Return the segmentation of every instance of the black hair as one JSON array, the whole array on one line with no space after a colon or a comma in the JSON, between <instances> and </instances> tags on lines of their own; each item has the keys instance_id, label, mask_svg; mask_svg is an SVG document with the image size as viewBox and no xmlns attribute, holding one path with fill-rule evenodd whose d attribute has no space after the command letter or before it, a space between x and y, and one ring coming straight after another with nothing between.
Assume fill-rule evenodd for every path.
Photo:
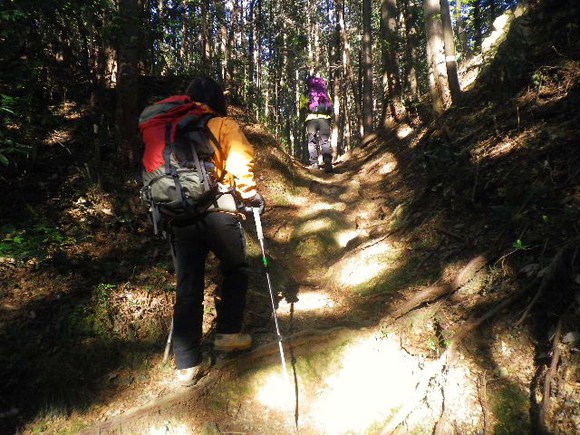
<instances>
[{"instance_id":1,"label":"black hair","mask_svg":"<svg viewBox=\"0 0 580 435\"><path fill-rule=\"evenodd\" d=\"M208 77L201 77L193 80L188 86L185 93L191 97L194 101L208 105L209 107L220 115L227 116L227 104L225 96L221 86L214 80Z\"/></svg>"}]
</instances>

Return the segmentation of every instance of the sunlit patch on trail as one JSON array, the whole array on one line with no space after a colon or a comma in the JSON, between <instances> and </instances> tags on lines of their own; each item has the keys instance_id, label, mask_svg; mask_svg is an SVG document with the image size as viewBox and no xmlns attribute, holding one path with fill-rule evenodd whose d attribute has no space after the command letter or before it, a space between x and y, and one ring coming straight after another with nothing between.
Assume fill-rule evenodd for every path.
<instances>
[{"instance_id":1,"label":"sunlit patch on trail","mask_svg":"<svg viewBox=\"0 0 580 435\"><path fill-rule=\"evenodd\" d=\"M340 247L346 247L346 246L350 240L352 240L357 237L358 233L356 230L349 230L345 231L337 232L336 237L337 242Z\"/></svg>"},{"instance_id":2,"label":"sunlit patch on trail","mask_svg":"<svg viewBox=\"0 0 580 435\"><path fill-rule=\"evenodd\" d=\"M413 357L402 351L395 338L379 338L372 335L363 338L347 348L341 360L336 362L338 369L324 380L322 388L316 400L311 414L316 424L327 434L352 432L363 433L372 422L383 422L407 401L413 393L417 381L413 372L418 366Z\"/></svg>"},{"instance_id":3,"label":"sunlit patch on trail","mask_svg":"<svg viewBox=\"0 0 580 435\"><path fill-rule=\"evenodd\" d=\"M397 129L396 134L398 139L404 139L410 135L414 131L413 128L407 125L405 125Z\"/></svg>"},{"instance_id":4,"label":"sunlit patch on trail","mask_svg":"<svg viewBox=\"0 0 580 435\"><path fill-rule=\"evenodd\" d=\"M170 423L168 423L162 426L156 426L149 428L148 435L192 435L194 432L185 425L181 424L174 426Z\"/></svg>"},{"instance_id":5,"label":"sunlit patch on trail","mask_svg":"<svg viewBox=\"0 0 580 435\"><path fill-rule=\"evenodd\" d=\"M397 165L397 163L395 162L387 162L379 169L379 173L384 175L388 174L392 172L396 169Z\"/></svg>"},{"instance_id":6,"label":"sunlit patch on trail","mask_svg":"<svg viewBox=\"0 0 580 435\"><path fill-rule=\"evenodd\" d=\"M315 234L321 231L329 230L333 226L333 221L327 218L321 218L317 219L313 219L306 222L300 227L299 232L300 235Z\"/></svg>"},{"instance_id":7,"label":"sunlit patch on trail","mask_svg":"<svg viewBox=\"0 0 580 435\"><path fill-rule=\"evenodd\" d=\"M319 292L300 292L298 295L298 301L294 303L293 310L296 312L303 312L314 311L328 308L332 308L335 306L335 302L329 298L327 294ZM285 300L281 300L278 309L278 314L282 316L289 315L293 305Z\"/></svg>"},{"instance_id":8,"label":"sunlit patch on trail","mask_svg":"<svg viewBox=\"0 0 580 435\"><path fill-rule=\"evenodd\" d=\"M362 250L358 254L353 256L340 264L341 271L338 279L341 284L351 286L359 285L369 281L378 276L388 267L387 261L389 256L397 255L396 251L389 243L383 242L366 248Z\"/></svg>"},{"instance_id":9,"label":"sunlit patch on trail","mask_svg":"<svg viewBox=\"0 0 580 435\"><path fill-rule=\"evenodd\" d=\"M319 214L324 211L333 211L344 212L346 209L346 204L342 202L331 202L333 203L325 202L319 202L310 205L305 209L304 215L309 216Z\"/></svg>"},{"instance_id":10,"label":"sunlit patch on trail","mask_svg":"<svg viewBox=\"0 0 580 435\"><path fill-rule=\"evenodd\" d=\"M291 410L295 405L295 387L292 379L290 379L289 374L284 375L283 370L281 368L271 374L266 378L262 387L257 394L257 400L265 406L278 410Z\"/></svg>"}]
</instances>

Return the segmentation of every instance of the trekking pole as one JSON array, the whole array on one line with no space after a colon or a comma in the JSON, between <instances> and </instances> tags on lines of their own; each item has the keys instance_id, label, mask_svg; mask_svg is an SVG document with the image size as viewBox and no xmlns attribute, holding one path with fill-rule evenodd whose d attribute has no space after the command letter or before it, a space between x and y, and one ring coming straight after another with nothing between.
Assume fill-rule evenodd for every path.
<instances>
[{"instance_id":1,"label":"trekking pole","mask_svg":"<svg viewBox=\"0 0 580 435\"><path fill-rule=\"evenodd\" d=\"M173 316L172 318L170 328L168 336L166 343L165 348L163 359L163 364L167 364L169 357L170 352L172 343L173 329Z\"/></svg>"},{"instance_id":2,"label":"trekking pole","mask_svg":"<svg viewBox=\"0 0 580 435\"><path fill-rule=\"evenodd\" d=\"M273 311L274 322L277 335L282 366L284 375L287 376L287 371L282 341L283 339L279 327L274 298L268 268L268 261L266 257L264 243L264 238L260 216L259 212L259 208L255 207L252 209L254 218L258 240L260 244L262 255L262 263L264 267L266 277Z\"/></svg>"}]
</instances>

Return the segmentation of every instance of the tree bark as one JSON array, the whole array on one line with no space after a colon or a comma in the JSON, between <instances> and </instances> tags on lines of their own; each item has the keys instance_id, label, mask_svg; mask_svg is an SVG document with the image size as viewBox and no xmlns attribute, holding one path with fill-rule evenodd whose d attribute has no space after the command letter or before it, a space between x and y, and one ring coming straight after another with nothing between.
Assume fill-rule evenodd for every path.
<instances>
[{"instance_id":1,"label":"tree bark","mask_svg":"<svg viewBox=\"0 0 580 435\"><path fill-rule=\"evenodd\" d=\"M132 162L135 157L135 152L138 142L137 118L141 108L138 81L140 70L139 65L140 57L140 41L142 41L142 30L143 0L118 0L119 13L125 24L122 28L118 50L117 98L117 124L120 136L120 142L118 151Z\"/></svg>"},{"instance_id":2,"label":"tree bark","mask_svg":"<svg viewBox=\"0 0 580 435\"><path fill-rule=\"evenodd\" d=\"M355 102L349 101L349 96L346 91L346 107L353 107L355 111L356 119L361 120L362 118L359 94L354 77L354 73L351 60L351 49L346 30L344 4L343 0L336 0L336 4L338 13L338 26L341 40L341 44L343 49L341 65L343 70L343 75L345 78L345 89L352 88L352 98ZM351 145L351 131L349 115L349 111L344 111L345 117L344 123L345 127L346 150L350 149Z\"/></svg>"},{"instance_id":3,"label":"tree bark","mask_svg":"<svg viewBox=\"0 0 580 435\"><path fill-rule=\"evenodd\" d=\"M426 49L429 68L429 87L431 98L432 111L435 116L441 115L445 109L448 90L447 81L444 52L444 47L441 22L439 17L441 13L439 0L424 0L425 27L427 40L427 45Z\"/></svg>"},{"instance_id":4,"label":"tree bark","mask_svg":"<svg viewBox=\"0 0 580 435\"><path fill-rule=\"evenodd\" d=\"M398 36L398 13L397 0L383 0L381 7L381 23L383 70L383 96L384 100L382 117L384 126L387 126L391 120L396 121L400 118L399 113L403 113L401 82L399 72L400 67L397 54L399 49Z\"/></svg>"},{"instance_id":5,"label":"tree bark","mask_svg":"<svg viewBox=\"0 0 580 435\"><path fill-rule=\"evenodd\" d=\"M457 64L450 12L448 0L440 0L442 26L444 41L444 47L446 66L448 81L452 102L456 102L460 100L461 96L461 90L458 77Z\"/></svg>"},{"instance_id":6,"label":"tree bark","mask_svg":"<svg viewBox=\"0 0 580 435\"><path fill-rule=\"evenodd\" d=\"M372 57L372 28L371 24L372 6L372 0L363 0L363 26L362 49L362 65L361 65L363 80L363 97L362 101L363 113L363 135L365 136L371 133L373 129L373 80Z\"/></svg>"},{"instance_id":7,"label":"tree bark","mask_svg":"<svg viewBox=\"0 0 580 435\"><path fill-rule=\"evenodd\" d=\"M404 27L404 57L405 57L402 95L407 95L413 106L419 99L419 90L417 74L417 65L419 56L418 51L419 42L418 37L419 30L417 25L418 21L416 6L409 5L409 0L402 0L401 8L403 17Z\"/></svg>"}]
</instances>

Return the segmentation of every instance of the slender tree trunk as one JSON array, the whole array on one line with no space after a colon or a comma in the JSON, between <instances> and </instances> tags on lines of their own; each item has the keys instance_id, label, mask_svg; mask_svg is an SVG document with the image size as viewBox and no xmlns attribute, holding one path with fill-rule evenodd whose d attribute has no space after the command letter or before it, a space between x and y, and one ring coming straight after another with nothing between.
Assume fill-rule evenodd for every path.
<instances>
[{"instance_id":1,"label":"slender tree trunk","mask_svg":"<svg viewBox=\"0 0 580 435\"><path fill-rule=\"evenodd\" d=\"M424 0L425 30L426 28L427 45L426 49L429 68L429 85L431 98L432 110L436 117L441 115L445 108L448 89L444 52L444 47L441 22L439 17L441 13L439 0Z\"/></svg>"},{"instance_id":2,"label":"slender tree trunk","mask_svg":"<svg viewBox=\"0 0 580 435\"><path fill-rule=\"evenodd\" d=\"M402 5L404 28L404 38L405 36L404 53L405 58L404 67L404 89L402 92L403 95L407 95L413 108L419 100L419 90L417 72L417 67L419 55L418 51L419 41L418 35L419 31L417 24L418 20L417 15L417 7L413 5L409 5L409 0L403 0Z\"/></svg>"},{"instance_id":3,"label":"slender tree trunk","mask_svg":"<svg viewBox=\"0 0 580 435\"><path fill-rule=\"evenodd\" d=\"M465 22L462 15L462 10L463 0L456 0L455 11L455 15L456 27L458 46L458 50L461 54L465 54L469 53L465 29Z\"/></svg>"},{"instance_id":4,"label":"slender tree trunk","mask_svg":"<svg viewBox=\"0 0 580 435\"><path fill-rule=\"evenodd\" d=\"M225 0L216 0L216 19L218 27L218 55L220 59L220 77L226 84L229 78L228 76L229 50L228 35L226 19L226 15Z\"/></svg>"},{"instance_id":5,"label":"slender tree trunk","mask_svg":"<svg viewBox=\"0 0 580 435\"><path fill-rule=\"evenodd\" d=\"M493 25L493 21L494 22L496 17L497 17L496 7L496 3L495 0L489 0L490 16L490 25Z\"/></svg>"},{"instance_id":6,"label":"slender tree trunk","mask_svg":"<svg viewBox=\"0 0 580 435\"><path fill-rule=\"evenodd\" d=\"M383 0L381 7L381 23L383 71L383 96L384 100L382 118L384 126L388 125L390 120L397 121L399 118L399 113L403 113L402 96L402 91L399 70L398 52L399 48L398 37L398 15L397 0Z\"/></svg>"},{"instance_id":7,"label":"slender tree trunk","mask_svg":"<svg viewBox=\"0 0 580 435\"><path fill-rule=\"evenodd\" d=\"M480 53L482 46L482 18L481 13L480 0L474 0L473 7L473 27L474 31L473 40L473 49L474 53Z\"/></svg>"},{"instance_id":8,"label":"slender tree trunk","mask_svg":"<svg viewBox=\"0 0 580 435\"><path fill-rule=\"evenodd\" d=\"M461 90L458 77L456 56L450 12L448 0L440 0L442 26L443 30L445 58L448 81L452 102L457 102L461 97Z\"/></svg>"},{"instance_id":9,"label":"slender tree trunk","mask_svg":"<svg viewBox=\"0 0 580 435\"><path fill-rule=\"evenodd\" d=\"M363 0L363 26L362 49L362 64L361 66L363 78L363 97L362 101L363 111L363 135L365 136L372 132L373 128L373 81L372 58L372 30L371 26L372 4L372 0Z\"/></svg>"},{"instance_id":10,"label":"slender tree trunk","mask_svg":"<svg viewBox=\"0 0 580 435\"><path fill-rule=\"evenodd\" d=\"M349 101L348 93L347 96L347 101L345 107L353 107L355 111L356 119L359 120L359 126L361 126L360 120L362 120L360 104L359 92L358 92L351 60L351 50L346 29L344 15L344 4L343 0L337 0L336 3L339 16L339 20L338 24L341 37L341 42L343 50L342 63L343 72L347 86L344 88L350 88L352 91L352 98L354 102ZM348 142L347 149L350 149L350 140L351 142L349 111L345 111L345 127L347 130L345 133L345 137Z\"/></svg>"},{"instance_id":11,"label":"slender tree trunk","mask_svg":"<svg viewBox=\"0 0 580 435\"><path fill-rule=\"evenodd\" d=\"M212 61L210 52L210 48L212 44L210 31L210 27L212 22L209 18L209 13L208 6L207 2L201 2L200 9L201 7L201 16L206 18L201 22L201 58L202 68L206 71L212 71Z\"/></svg>"},{"instance_id":12,"label":"slender tree trunk","mask_svg":"<svg viewBox=\"0 0 580 435\"><path fill-rule=\"evenodd\" d=\"M125 23L118 47L117 108L117 123L120 135L119 152L130 160L134 160L137 143L137 118L141 108L138 83L139 72L140 48L139 43L142 39L142 33L141 20L143 12L143 4L141 0L119 0L118 6L120 16L124 18Z\"/></svg>"},{"instance_id":13,"label":"slender tree trunk","mask_svg":"<svg viewBox=\"0 0 580 435\"><path fill-rule=\"evenodd\" d=\"M337 67L331 69L331 74L333 86L333 95L334 99L333 103L334 121L332 125L331 143L335 159L344 152L343 142L344 134L342 119L341 103L341 96L345 94L341 90L341 83L342 79L341 70ZM340 63L342 49L340 41L340 34L338 25L335 25L335 30L332 34L331 53L330 64L338 66ZM335 8L334 15L334 22L338 24L338 15Z\"/></svg>"}]
</instances>

